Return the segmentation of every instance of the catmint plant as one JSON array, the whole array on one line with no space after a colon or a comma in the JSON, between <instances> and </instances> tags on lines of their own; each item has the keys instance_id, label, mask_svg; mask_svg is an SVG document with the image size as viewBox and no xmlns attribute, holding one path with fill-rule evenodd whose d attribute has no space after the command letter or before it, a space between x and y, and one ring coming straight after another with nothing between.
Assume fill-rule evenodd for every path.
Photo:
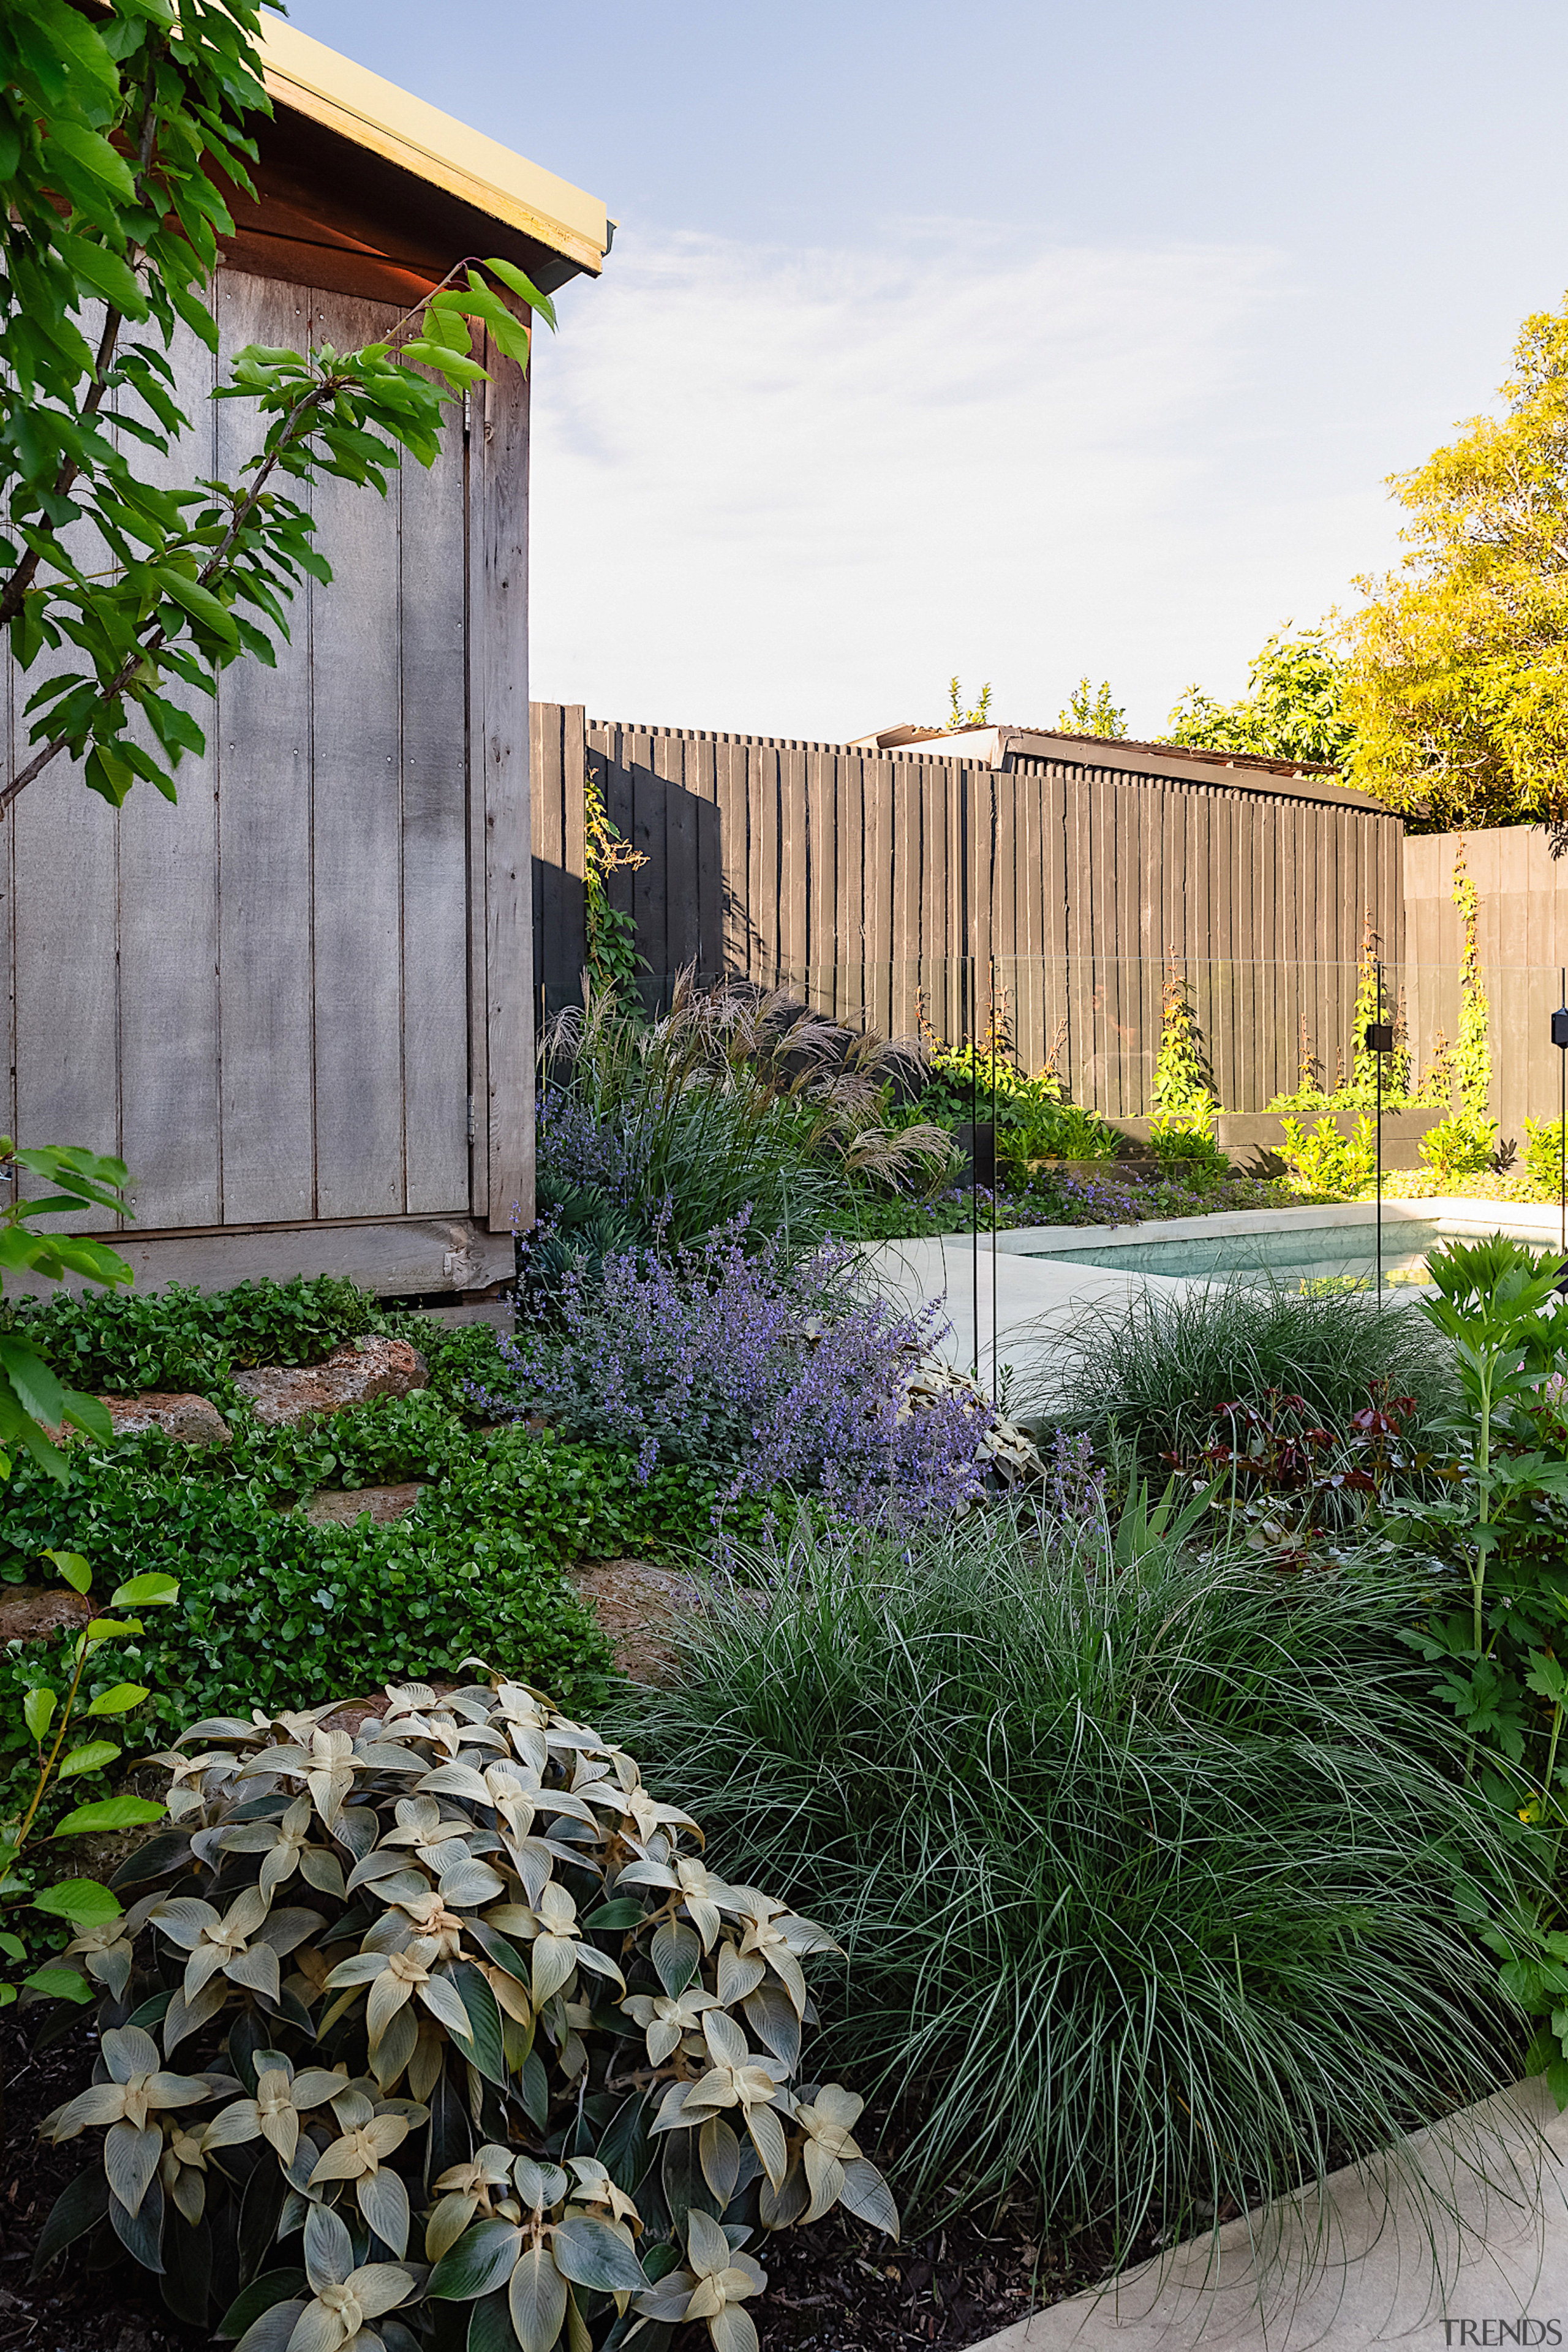
<instances>
[{"instance_id":1,"label":"catmint plant","mask_svg":"<svg viewBox=\"0 0 1568 2352\"><path fill-rule=\"evenodd\" d=\"M576 1270L565 1274L547 1320L539 1313L500 1349L509 1375L503 1385L473 1391L475 1403L493 1417L544 1416L564 1434L630 1451L645 1481L661 1459L685 1460L717 1476L722 1503L784 1486L819 1496L843 1518L923 1515L975 1500L984 1489L975 1457L994 1418L988 1404L960 1397L911 1407L907 1379L938 1338L939 1306L909 1316L857 1291L850 1278L854 1252L832 1243L795 1265L775 1242L751 1255L744 1215L720 1233L668 1258L632 1250L605 1255L597 1281Z\"/></svg>"}]
</instances>

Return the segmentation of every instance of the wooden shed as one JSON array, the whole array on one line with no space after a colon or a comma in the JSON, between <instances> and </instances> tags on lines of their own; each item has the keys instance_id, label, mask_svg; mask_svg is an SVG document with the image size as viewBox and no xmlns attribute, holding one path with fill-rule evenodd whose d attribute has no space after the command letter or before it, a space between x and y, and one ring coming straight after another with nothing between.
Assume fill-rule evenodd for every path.
<instances>
[{"instance_id":1,"label":"wooden shed","mask_svg":"<svg viewBox=\"0 0 1568 2352\"><path fill-rule=\"evenodd\" d=\"M144 1283L343 1271L389 1295L482 1286L510 1269L512 1213L531 1214L533 1060L528 693L529 383L500 362L449 427L433 470L407 462L388 499L331 481L313 494L319 541L336 574L331 587L300 589L277 670L238 664L204 715L208 752L181 766L177 807L141 786L117 814L60 763L26 792L0 832L0 957L8 1006L0 1125L26 1142L77 1142L121 1155L132 1170L137 1222L115 1236ZM258 201L242 206L210 293L220 331L219 369L245 343L351 346L380 336L465 257L510 258L547 291L601 268L611 234L603 204L275 20L263 43L274 120L259 126ZM178 479L233 471L260 439L250 403L213 403L214 359L192 334L174 354L192 431L179 451ZM11 750L26 740L21 706L37 674L8 682Z\"/></svg>"}]
</instances>

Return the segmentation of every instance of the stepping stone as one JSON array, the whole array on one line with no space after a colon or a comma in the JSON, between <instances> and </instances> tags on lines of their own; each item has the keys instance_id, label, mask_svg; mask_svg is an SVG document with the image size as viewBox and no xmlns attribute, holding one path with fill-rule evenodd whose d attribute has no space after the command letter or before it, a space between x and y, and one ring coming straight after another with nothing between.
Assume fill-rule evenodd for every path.
<instances>
[{"instance_id":1,"label":"stepping stone","mask_svg":"<svg viewBox=\"0 0 1568 2352\"><path fill-rule=\"evenodd\" d=\"M48 1639L65 1630L76 1631L91 1615L89 1600L68 1586L40 1588L27 1584L0 1587L0 1645L17 1640L24 1643Z\"/></svg>"},{"instance_id":2,"label":"stepping stone","mask_svg":"<svg viewBox=\"0 0 1568 2352\"><path fill-rule=\"evenodd\" d=\"M380 1396L402 1397L428 1385L428 1370L424 1358L405 1341L376 1335L338 1346L321 1364L301 1368L264 1367L234 1374L235 1385L250 1398L258 1419L268 1425L294 1425Z\"/></svg>"},{"instance_id":3,"label":"stepping stone","mask_svg":"<svg viewBox=\"0 0 1568 2352\"><path fill-rule=\"evenodd\" d=\"M229 1444L233 1433L212 1402L195 1393L147 1391L128 1397L109 1395L100 1400L109 1410L116 1438L136 1435L154 1429L187 1444Z\"/></svg>"},{"instance_id":4,"label":"stepping stone","mask_svg":"<svg viewBox=\"0 0 1568 2352\"><path fill-rule=\"evenodd\" d=\"M382 1527L393 1524L414 1509L423 1490L422 1482L406 1482L393 1486L367 1486L353 1490L320 1489L304 1507L303 1515L313 1525L352 1526L367 1513L374 1526Z\"/></svg>"},{"instance_id":5,"label":"stepping stone","mask_svg":"<svg viewBox=\"0 0 1568 2352\"><path fill-rule=\"evenodd\" d=\"M611 1643L617 1669L631 1680L664 1685L675 1680L677 1655L672 1635L679 1619L700 1606L700 1591L691 1578L641 1561L628 1559L582 1566L568 1570L579 1596L593 1612Z\"/></svg>"}]
</instances>

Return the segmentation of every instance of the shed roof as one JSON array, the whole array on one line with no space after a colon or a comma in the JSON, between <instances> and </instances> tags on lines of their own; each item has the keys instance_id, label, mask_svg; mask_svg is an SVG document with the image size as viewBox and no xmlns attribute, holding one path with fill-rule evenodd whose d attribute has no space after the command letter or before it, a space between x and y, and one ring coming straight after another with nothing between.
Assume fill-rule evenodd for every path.
<instances>
[{"instance_id":1,"label":"shed roof","mask_svg":"<svg viewBox=\"0 0 1568 2352\"><path fill-rule=\"evenodd\" d=\"M520 230L593 274L598 274L612 236L605 203L291 26L271 16L265 19L260 44L266 87L274 102L303 114L494 218Z\"/></svg>"},{"instance_id":2,"label":"shed roof","mask_svg":"<svg viewBox=\"0 0 1568 2352\"><path fill-rule=\"evenodd\" d=\"M259 147L256 200L233 199L236 234L224 242L230 265L260 275L381 299L415 302L463 258L496 254L519 265L548 293L577 274L599 275L614 233L604 202L288 25L268 17L260 42L264 82L273 104L273 118L256 126Z\"/></svg>"},{"instance_id":3,"label":"shed roof","mask_svg":"<svg viewBox=\"0 0 1568 2352\"><path fill-rule=\"evenodd\" d=\"M1237 784L1282 793L1288 797L1329 798L1387 814L1387 805L1342 784L1337 769L1326 764L1293 761L1201 747L999 725L953 730L904 724L852 740L857 746L889 751L924 747L939 753L966 751L984 764L1001 770L1016 758L1075 761L1086 765L1158 768L1161 772L1198 780L1217 770Z\"/></svg>"}]
</instances>

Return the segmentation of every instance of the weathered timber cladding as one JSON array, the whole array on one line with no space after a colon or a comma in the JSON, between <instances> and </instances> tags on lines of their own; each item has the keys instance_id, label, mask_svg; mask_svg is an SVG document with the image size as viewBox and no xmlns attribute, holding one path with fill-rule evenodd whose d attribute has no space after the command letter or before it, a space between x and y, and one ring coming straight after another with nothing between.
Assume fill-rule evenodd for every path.
<instances>
[{"instance_id":1,"label":"weathered timber cladding","mask_svg":"<svg viewBox=\"0 0 1568 2352\"><path fill-rule=\"evenodd\" d=\"M580 707L534 706L535 954L546 1011L576 998L584 956L582 834L565 843L585 763L595 769L611 819L649 861L638 873L612 877L610 901L634 914L652 996L686 965L795 984L826 1012L900 1034L924 1017L951 1038L969 1033L972 978L984 1029L992 961L1022 1060L1033 1069L1055 1057L1080 1099L1115 1117L1147 1110L1164 976L1173 959L1191 984L1225 1104L1251 1110L1296 1083L1303 1042L1330 1070L1348 1049L1356 961L1368 921L1392 963L1401 955L1400 820L1308 785L1286 792L1267 776L1217 770L1212 781L1167 772L1130 751L1125 765L1017 756L999 772L956 756L593 721Z\"/></svg>"},{"instance_id":2,"label":"weathered timber cladding","mask_svg":"<svg viewBox=\"0 0 1568 2352\"><path fill-rule=\"evenodd\" d=\"M1452 1045L1458 1028L1465 925L1452 896L1456 854L1462 840L1468 873L1476 888L1478 950L1488 1003L1492 1075L1490 1107L1504 1139L1523 1143L1526 1118L1555 1120L1560 1114L1560 1052L1550 1044L1550 1014L1562 1000L1562 967L1568 962L1568 860L1553 855L1550 835L1543 828L1521 826L1406 838L1404 868L1407 1014L1413 1048L1425 1066L1443 1041Z\"/></svg>"},{"instance_id":3,"label":"weathered timber cladding","mask_svg":"<svg viewBox=\"0 0 1568 2352\"><path fill-rule=\"evenodd\" d=\"M417 1288L489 1279L510 1251L481 1243L468 1219L499 1234L531 1210L532 972L526 643L527 383L506 362L475 395L472 435L454 410L434 469L405 465L385 498L327 479L313 493L318 541L336 577L300 588L275 669L243 661L223 676L216 703L195 698L209 750L180 767L175 807L143 784L114 813L61 761L22 794L0 835L0 953L9 1002L0 1126L29 1141L79 1142L122 1156L133 1171L138 1236L293 1227L296 1242L258 1254L268 1268L340 1262L345 1244L311 1244L310 1229L437 1219L387 1247L387 1264L424 1268ZM224 268L213 286L223 372L241 344L351 346L388 332L394 307ZM215 362L196 337L182 332L174 352L191 430L165 468L171 481L237 472L261 433L251 404L211 401ZM13 753L26 741L22 703L42 670L5 680L5 719Z\"/></svg>"}]
</instances>

